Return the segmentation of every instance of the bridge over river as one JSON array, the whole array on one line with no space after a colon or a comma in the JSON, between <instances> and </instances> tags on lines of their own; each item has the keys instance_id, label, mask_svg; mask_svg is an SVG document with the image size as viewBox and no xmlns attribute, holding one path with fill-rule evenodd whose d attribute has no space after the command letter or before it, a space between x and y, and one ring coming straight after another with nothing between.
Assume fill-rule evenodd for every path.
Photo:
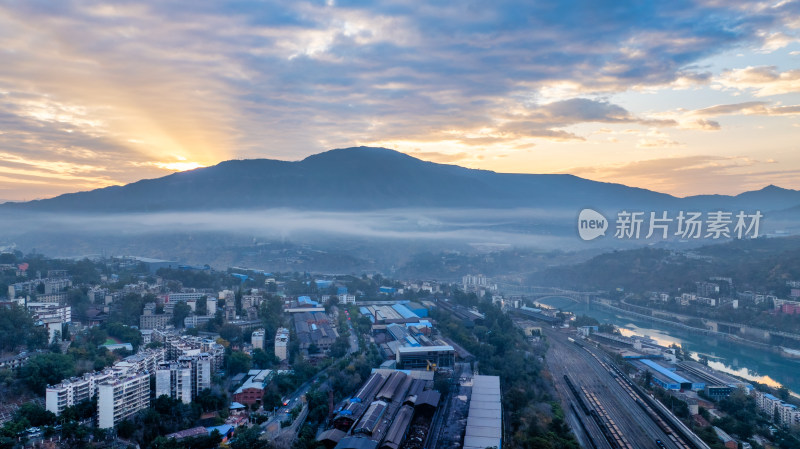
<instances>
[{"instance_id":1,"label":"bridge over river","mask_svg":"<svg viewBox=\"0 0 800 449\"><path fill-rule=\"evenodd\" d=\"M534 286L530 286L515 284L497 283L498 291L507 296L518 295L536 301L551 297L567 298L578 303L587 304L596 299L605 292L596 291L586 292L575 291L552 287Z\"/></svg>"}]
</instances>

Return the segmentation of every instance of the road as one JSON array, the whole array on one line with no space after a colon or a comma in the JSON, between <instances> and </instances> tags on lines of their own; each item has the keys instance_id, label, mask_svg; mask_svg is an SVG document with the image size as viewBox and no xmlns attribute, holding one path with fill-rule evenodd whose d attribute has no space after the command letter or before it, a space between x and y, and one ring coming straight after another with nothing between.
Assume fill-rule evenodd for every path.
<instances>
[{"instance_id":1,"label":"road","mask_svg":"<svg viewBox=\"0 0 800 449\"><path fill-rule=\"evenodd\" d=\"M301 403L301 398L306 395L311 388L318 382L320 377L325 373L325 369L315 375L312 379L303 384L290 395L283 398L285 405L279 408L271 419L261 424L262 428L266 429L276 424L280 427L280 421L286 418L293 408ZM348 351L348 355L358 353L360 349L357 335L352 325L348 311L344 308L344 312L347 316L347 321L350 333L349 339L350 347ZM338 307L334 313L338 316L339 311Z\"/></svg>"},{"instance_id":2,"label":"road","mask_svg":"<svg viewBox=\"0 0 800 449\"><path fill-rule=\"evenodd\" d=\"M593 419L582 411L577 400L570 390L563 376L568 376L589 408L599 410L604 409L606 413L601 419L606 425L616 424L623 439L633 448L657 448L655 440L661 440L668 449L679 449L656 423L634 400L620 383L592 354L602 360L606 357L600 352L586 345L582 348L567 340L568 336L564 331L544 327L543 331L550 346L546 356L548 368L552 374L564 409L571 426L584 447L593 447L588 442L589 436L599 448L612 448ZM588 433L588 437L578 423L578 417L582 420ZM574 404L575 413L569 405Z\"/></svg>"},{"instance_id":3,"label":"road","mask_svg":"<svg viewBox=\"0 0 800 449\"><path fill-rule=\"evenodd\" d=\"M287 418L293 408L299 404L302 405L302 397L306 395L311 388L319 381L319 377L326 372L323 370L308 381L303 384L291 394L283 398L285 405L278 408L274 416L260 425L265 430L276 425L280 428L280 422Z\"/></svg>"}]
</instances>

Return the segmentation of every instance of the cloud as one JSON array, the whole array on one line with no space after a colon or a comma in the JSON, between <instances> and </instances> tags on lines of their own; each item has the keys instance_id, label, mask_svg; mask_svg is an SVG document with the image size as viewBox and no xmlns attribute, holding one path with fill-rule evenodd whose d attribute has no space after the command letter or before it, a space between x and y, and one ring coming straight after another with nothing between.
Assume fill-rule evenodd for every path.
<instances>
[{"instance_id":1,"label":"cloud","mask_svg":"<svg viewBox=\"0 0 800 449\"><path fill-rule=\"evenodd\" d=\"M724 72L713 81L718 85L727 88L750 92L757 97L770 96L796 92L800 90L800 69L795 69L780 72L775 66L749 66L745 68L729 70Z\"/></svg>"},{"instance_id":2,"label":"cloud","mask_svg":"<svg viewBox=\"0 0 800 449\"><path fill-rule=\"evenodd\" d=\"M586 138L573 125L627 123L649 126L684 126L673 120L631 110L613 100L616 93L665 87L680 89L710 82L729 89L752 89L760 96L797 90L793 71L739 69L714 77L703 62L709 57L734 48L779 49L792 37L791 27L800 17L795 1L768 8L755 7L749 2L590 2L580 5L518 1L420 4L409 0L312 2L226 1L208 3L123 1L106 4L88 0L62 0L56 5L35 1L0 4L0 47L4 51L0 72L0 143L5 152L73 163L92 152L97 179L120 183L165 173L170 167L207 165L235 157L298 159L325 149L378 142L441 142L458 146L450 155L490 146L506 151L550 141L580 141ZM694 121L694 129L720 129L716 121Z\"/></svg>"},{"instance_id":3,"label":"cloud","mask_svg":"<svg viewBox=\"0 0 800 449\"><path fill-rule=\"evenodd\" d=\"M717 105L697 110L691 112L691 115L706 116L710 116L714 117L722 115L760 115L767 116L800 114L800 105L782 106L772 106L770 102L760 101L750 101L741 103Z\"/></svg>"},{"instance_id":4,"label":"cloud","mask_svg":"<svg viewBox=\"0 0 800 449\"><path fill-rule=\"evenodd\" d=\"M743 156L694 155L648 159L618 164L611 164L588 167L573 167L565 171L595 180L621 182L628 185L641 187L682 196L701 193L710 194L737 194L743 191L759 189L770 183L791 188L797 188L796 178L800 173L800 169L775 170L775 161L770 159L762 161Z\"/></svg>"}]
</instances>

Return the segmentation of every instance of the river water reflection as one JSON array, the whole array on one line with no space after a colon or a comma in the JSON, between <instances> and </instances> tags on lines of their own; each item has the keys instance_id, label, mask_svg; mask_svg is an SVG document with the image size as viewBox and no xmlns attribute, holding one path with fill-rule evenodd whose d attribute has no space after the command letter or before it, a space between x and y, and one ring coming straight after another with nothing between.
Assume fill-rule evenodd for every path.
<instances>
[{"instance_id":1,"label":"river water reflection","mask_svg":"<svg viewBox=\"0 0 800 449\"><path fill-rule=\"evenodd\" d=\"M718 338L688 334L680 330L595 308L585 304L577 304L568 298L558 297L548 297L539 302L544 305L572 312L578 315L587 315L593 317L602 323L610 323L618 327L623 335L633 335L648 336L665 346L677 344L693 358L697 359L701 356L707 357L712 368L743 378L773 386L786 385L796 396L800 389L800 359L787 358L776 353L753 348Z\"/></svg>"}]
</instances>

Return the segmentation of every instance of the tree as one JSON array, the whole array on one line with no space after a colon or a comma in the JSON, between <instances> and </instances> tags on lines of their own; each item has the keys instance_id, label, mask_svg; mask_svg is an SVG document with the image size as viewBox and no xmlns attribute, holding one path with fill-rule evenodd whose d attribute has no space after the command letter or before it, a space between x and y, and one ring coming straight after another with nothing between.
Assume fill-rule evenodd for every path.
<instances>
[{"instance_id":1,"label":"tree","mask_svg":"<svg viewBox=\"0 0 800 449\"><path fill-rule=\"evenodd\" d=\"M47 353L33 356L19 371L19 376L31 390L40 395L45 393L45 386L59 383L64 379L75 375L75 361L71 356L63 354L55 354Z\"/></svg>"},{"instance_id":2,"label":"tree","mask_svg":"<svg viewBox=\"0 0 800 449\"><path fill-rule=\"evenodd\" d=\"M279 362L272 349L266 351L259 349L254 349L252 356L252 363L255 368L263 369L267 369L273 366Z\"/></svg>"},{"instance_id":3,"label":"tree","mask_svg":"<svg viewBox=\"0 0 800 449\"><path fill-rule=\"evenodd\" d=\"M335 358L340 358L345 356L350 348L350 343L347 337L339 336L331 346L330 355Z\"/></svg>"},{"instance_id":4,"label":"tree","mask_svg":"<svg viewBox=\"0 0 800 449\"><path fill-rule=\"evenodd\" d=\"M280 395L275 392L269 389L264 395L262 399L262 404L265 410L271 410L282 405L281 399Z\"/></svg>"},{"instance_id":5,"label":"tree","mask_svg":"<svg viewBox=\"0 0 800 449\"><path fill-rule=\"evenodd\" d=\"M184 302L178 302L175 306L173 310L173 315L172 322L175 327L183 327L185 318L188 317L191 312L191 307Z\"/></svg>"},{"instance_id":6,"label":"tree","mask_svg":"<svg viewBox=\"0 0 800 449\"><path fill-rule=\"evenodd\" d=\"M251 368L252 365L250 356L242 352L232 352L228 357L227 369L229 375L233 375L244 372L248 372Z\"/></svg>"},{"instance_id":7,"label":"tree","mask_svg":"<svg viewBox=\"0 0 800 449\"><path fill-rule=\"evenodd\" d=\"M781 386L777 391L777 395L781 400L786 401L789 399L790 393L789 389L785 386Z\"/></svg>"},{"instance_id":8,"label":"tree","mask_svg":"<svg viewBox=\"0 0 800 449\"><path fill-rule=\"evenodd\" d=\"M35 325L30 313L23 307L15 304L8 307L4 308L0 314L0 351L6 351L11 352L16 350L23 345L27 345L29 350L44 348L49 344L47 331L44 327Z\"/></svg>"},{"instance_id":9,"label":"tree","mask_svg":"<svg viewBox=\"0 0 800 449\"><path fill-rule=\"evenodd\" d=\"M16 419L24 418L29 422L31 426L40 427L38 426L52 425L56 420L55 414L34 403L25 403L17 410L15 418Z\"/></svg>"},{"instance_id":10,"label":"tree","mask_svg":"<svg viewBox=\"0 0 800 449\"><path fill-rule=\"evenodd\" d=\"M196 305L196 311L197 315L204 316L208 315L207 314L207 296L202 296L201 298L197 300Z\"/></svg>"},{"instance_id":11,"label":"tree","mask_svg":"<svg viewBox=\"0 0 800 449\"><path fill-rule=\"evenodd\" d=\"M119 423L117 427L117 431L119 436L124 439L130 439L133 435L136 430L136 425L130 420L126 419Z\"/></svg>"},{"instance_id":12,"label":"tree","mask_svg":"<svg viewBox=\"0 0 800 449\"><path fill-rule=\"evenodd\" d=\"M224 324L219 330L220 337L228 341L233 342L242 341L242 329L238 326L231 324Z\"/></svg>"},{"instance_id":13,"label":"tree","mask_svg":"<svg viewBox=\"0 0 800 449\"><path fill-rule=\"evenodd\" d=\"M260 426L252 426L238 431L231 441L230 446L231 449L271 449L272 447L268 441L260 439Z\"/></svg>"}]
</instances>

